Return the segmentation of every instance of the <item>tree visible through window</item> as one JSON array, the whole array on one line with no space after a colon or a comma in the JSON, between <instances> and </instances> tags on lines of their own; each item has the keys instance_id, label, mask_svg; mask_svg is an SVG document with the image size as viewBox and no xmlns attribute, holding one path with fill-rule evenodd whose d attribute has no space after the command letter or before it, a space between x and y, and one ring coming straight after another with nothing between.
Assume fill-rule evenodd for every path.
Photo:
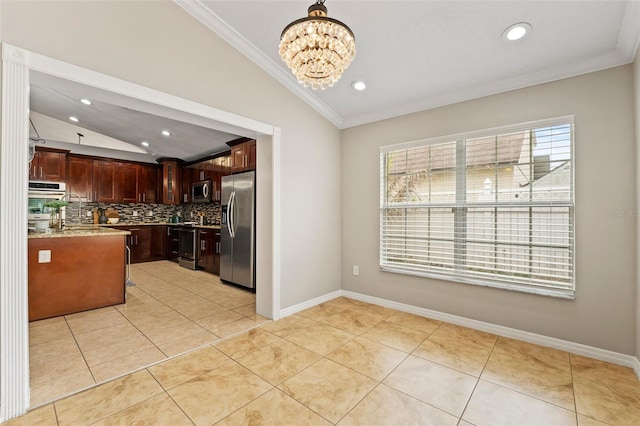
<instances>
[{"instance_id":1,"label":"tree visible through window","mask_svg":"<svg viewBox=\"0 0 640 426\"><path fill-rule=\"evenodd\" d=\"M386 271L413 274L565 297L574 297L574 213L572 119L557 120L512 127L499 132L452 138L450 142L427 141L384 147L381 151L381 191L380 268Z\"/></svg>"}]
</instances>

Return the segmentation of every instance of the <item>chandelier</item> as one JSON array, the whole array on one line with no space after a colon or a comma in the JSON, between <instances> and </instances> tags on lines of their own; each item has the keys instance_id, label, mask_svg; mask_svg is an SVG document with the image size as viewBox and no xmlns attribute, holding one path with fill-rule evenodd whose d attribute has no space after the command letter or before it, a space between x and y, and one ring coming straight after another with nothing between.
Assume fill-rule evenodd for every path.
<instances>
[{"instance_id":1,"label":"chandelier","mask_svg":"<svg viewBox=\"0 0 640 426\"><path fill-rule=\"evenodd\" d=\"M308 7L308 17L297 20L291 23L282 31L279 52L282 59L292 71L297 80L306 87L310 87L314 90L332 87L340 78L345 69L349 66L355 54L355 39L353 33L348 26L337 20L327 17L327 9L324 5L324 0L316 0L316 3Z\"/></svg>"}]
</instances>

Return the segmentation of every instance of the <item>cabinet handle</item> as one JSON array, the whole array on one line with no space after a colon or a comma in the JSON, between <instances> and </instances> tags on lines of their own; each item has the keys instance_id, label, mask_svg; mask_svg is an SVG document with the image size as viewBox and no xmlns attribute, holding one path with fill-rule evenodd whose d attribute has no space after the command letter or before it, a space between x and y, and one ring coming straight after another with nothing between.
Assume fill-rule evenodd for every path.
<instances>
[{"instance_id":1,"label":"cabinet handle","mask_svg":"<svg viewBox=\"0 0 640 426\"><path fill-rule=\"evenodd\" d=\"M167 228L167 236L170 236L171 235L171 231L170 228Z\"/></svg>"},{"instance_id":2,"label":"cabinet handle","mask_svg":"<svg viewBox=\"0 0 640 426\"><path fill-rule=\"evenodd\" d=\"M144 192L142 195L142 201L145 202L146 202L146 195Z\"/></svg>"},{"instance_id":3,"label":"cabinet handle","mask_svg":"<svg viewBox=\"0 0 640 426\"><path fill-rule=\"evenodd\" d=\"M44 167L40 166L40 177L43 178L43 168Z\"/></svg>"}]
</instances>

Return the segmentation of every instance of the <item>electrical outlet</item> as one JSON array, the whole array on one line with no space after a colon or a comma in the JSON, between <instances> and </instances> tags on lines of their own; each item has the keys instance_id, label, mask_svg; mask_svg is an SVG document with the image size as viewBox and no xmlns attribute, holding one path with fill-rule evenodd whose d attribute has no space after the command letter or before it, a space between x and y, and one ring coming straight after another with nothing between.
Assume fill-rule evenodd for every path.
<instances>
[{"instance_id":1,"label":"electrical outlet","mask_svg":"<svg viewBox=\"0 0 640 426\"><path fill-rule=\"evenodd\" d=\"M133 212L133 216L136 217L138 216L138 211L134 210Z\"/></svg>"},{"instance_id":2,"label":"electrical outlet","mask_svg":"<svg viewBox=\"0 0 640 426\"><path fill-rule=\"evenodd\" d=\"M153 216L153 211L151 210L149 211L148 211L147 215L149 216Z\"/></svg>"},{"instance_id":3,"label":"electrical outlet","mask_svg":"<svg viewBox=\"0 0 640 426\"><path fill-rule=\"evenodd\" d=\"M359 267L357 265L353 265L353 270L352 272L354 276L358 276L359 274Z\"/></svg>"},{"instance_id":4,"label":"electrical outlet","mask_svg":"<svg viewBox=\"0 0 640 426\"><path fill-rule=\"evenodd\" d=\"M38 263L50 263L51 261L51 250L39 250L38 255Z\"/></svg>"},{"instance_id":5,"label":"electrical outlet","mask_svg":"<svg viewBox=\"0 0 640 426\"><path fill-rule=\"evenodd\" d=\"M87 217L92 217L93 213L91 211L87 211L86 214Z\"/></svg>"}]
</instances>

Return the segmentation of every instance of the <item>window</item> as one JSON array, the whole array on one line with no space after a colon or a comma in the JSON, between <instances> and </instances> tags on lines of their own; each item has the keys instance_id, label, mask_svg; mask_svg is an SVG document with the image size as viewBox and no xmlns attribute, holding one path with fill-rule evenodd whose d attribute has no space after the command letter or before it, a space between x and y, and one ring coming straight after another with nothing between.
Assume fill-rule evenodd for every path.
<instances>
[{"instance_id":1,"label":"window","mask_svg":"<svg viewBox=\"0 0 640 426\"><path fill-rule=\"evenodd\" d=\"M381 178L380 268L385 271L423 276L568 298L574 298L574 197L573 174L573 117L556 119L449 137L382 147L380 156Z\"/></svg>"}]
</instances>

